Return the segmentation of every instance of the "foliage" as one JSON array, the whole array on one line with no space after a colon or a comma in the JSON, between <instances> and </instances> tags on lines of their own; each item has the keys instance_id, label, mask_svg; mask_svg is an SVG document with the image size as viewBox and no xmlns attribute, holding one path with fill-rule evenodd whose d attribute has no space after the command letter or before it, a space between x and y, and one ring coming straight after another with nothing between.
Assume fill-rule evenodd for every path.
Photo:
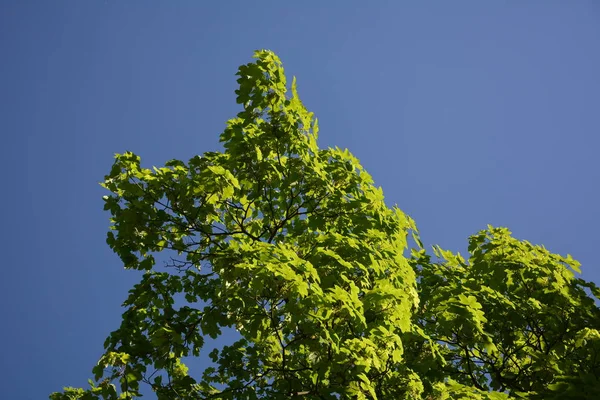
<instances>
[{"instance_id":1,"label":"foliage","mask_svg":"<svg viewBox=\"0 0 600 400\"><path fill-rule=\"evenodd\" d=\"M89 390L70 388L50 396L52 400L140 398L140 384L149 385L159 399L455 399L503 399L511 397L581 398L583 390L598 390L600 337L598 308L586 288L598 296L598 288L572 275L579 263L510 237L509 231L492 227L470 238L469 261L436 247L437 262L420 247L406 258L408 232L420 243L414 222L396 207L386 207L382 191L347 149L317 147L318 123L299 100L294 79L289 97L281 61L270 51L257 51L256 62L239 67L237 100L244 108L220 135L225 151L205 153L186 162L171 160L163 168L143 169L140 158L131 152L119 154L103 184L112 194L105 197L105 207L112 215L107 241L128 269L144 271L141 281L129 291L121 326L109 336ZM200 356L213 362L200 373L190 373L182 359ZM206 340L220 338L229 330L236 330L238 339L209 352ZM155 265L166 253L172 255L165 269Z\"/></svg>"},{"instance_id":2,"label":"foliage","mask_svg":"<svg viewBox=\"0 0 600 400\"><path fill-rule=\"evenodd\" d=\"M543 247L514 239L506 228L490 228L470 237L468 249L470 256L467 262L460 256L436 247L435 252L442 262L433 262L424 250L413 251L413 263L419 278L420 309L415 315L415 322L428 338L439 344L438 350L444 360L441 364L423 361L423 341L415 340L407 354L407 362L417 368L420 377L430 385L447 378L483 391L492 390L509 393L513 396L534 399L568 399L600 398L600 310L592 297L587 294L586 289L591 290L597 299L600 292L594 284L575 277L581 265L570 256L564 257L551 253Z\"/></svg>"}]
</instances>

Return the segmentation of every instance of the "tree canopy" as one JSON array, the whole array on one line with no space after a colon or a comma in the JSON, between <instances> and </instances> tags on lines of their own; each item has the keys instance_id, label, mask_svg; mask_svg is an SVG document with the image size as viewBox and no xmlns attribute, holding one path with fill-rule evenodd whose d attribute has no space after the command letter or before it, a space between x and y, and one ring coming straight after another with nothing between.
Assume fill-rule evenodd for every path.
<instances>
[{"instance_id":1,"label":"tree canopy","mask_svg":"<svg viewBox=\"0 0 600 400\"><path fill-rule=\"evenodd\" d=\"M243 108L220 135L224 152L206 152L187 161L171 160L162 168L142 168L140 157L130 152L116 155L114 165L102 184L111 193L103 198L112 217L107 242L128 269L143 271L143 277L129 292L121 325L104 341L105 352L94 369L89 389L67 387L49 397L54 400L79 399L132 399L140 397L143 384L151 388L158 399L535 399L600 398L600 310L596 302L600 289L576 276L580 264L569 256L564 257L512 237L508 229L489 227L469 238L468 259L436 246L432 255L423 248L414 221L395 206L386 206L382 190L348 150L317 147L318 122L300 101L294 78L290 94L281 61L272 51L256 51L256 61L239 67L237 101ZM208 350L207 341L221 338L227 331L235 331L235 340ZM204 370L191 372L184 362L192 356L206 360Z\"/></svg>"}]
</instances>

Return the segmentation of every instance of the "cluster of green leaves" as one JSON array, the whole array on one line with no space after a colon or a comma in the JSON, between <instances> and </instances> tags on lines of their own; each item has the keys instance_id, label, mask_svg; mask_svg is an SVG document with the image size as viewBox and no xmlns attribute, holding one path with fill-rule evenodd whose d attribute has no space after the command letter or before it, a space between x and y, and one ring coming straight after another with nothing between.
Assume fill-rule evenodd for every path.
<instances>
[{"instance_id":1,"label":"cluster of green leaves","mask_svg":"<svg viewBox=\"0 0 600 400\"><path fill-rule=\"evenodd\" d=\"M419 278L420 307L414 321L437 346L444 362L434 362L432 356L424 362L423 343L418 340L412 343L407 362L419 369L419 376L430 385L445 379L450 379L479 391L497 391L518 398L543 399L573 399L600 398L600 310L595 301L600 295L600 291L594 284L575 277L575 272L579 273L579 263L569 256L563 257L551 253L543 247L514 239L506 228L490 228L470 237L468 250L471 255L468 260L438 247L434 251L440 262L433 262L425 250L413 251L413 263Z\"/></svg>"},{"instance_id":2,"label":"cluster of green leaves","mask_svg":"<svg viewBox=\"0 0 600 400\"><path fill-rule=\"evenodd\" d=\"M79 399L130 399L141 397L140 384L148 385L159 399L442 399L449 398L500 399L512 396L576 396L598 384L599 310L585 288L598 294L595 286L574 277L577 262L512 238L507 230L491 228L471 238L469 263L457 255L436 248L438 263L419 247L409 259L405 255L409 231L419 241L413 221L396 207L386 207L382 192L353 155L338 148L320 149L317 145L318 123L299 99L294 79L289 96L282 64L273 52L257 51L255 62L239 67L237 100L244 108L220 135L225 151L205 153L186 162L172 160L162 168L144 169L138 156L132 153L119 154L103 184L112 194L105 197L105 208L112 216L107 242L128 269L144 270L143 279L130 290L120 328L110 334L88 390L69 388L49 396L54 400ZM219 339L227 329L236 329L239 339L208 352L205 348L206 338ZM198 374L191 374L182 360L190 356L210 358L213 363ZM155 256L173 254L166 268L157 268Z\"/></svg>"}]
</instances>

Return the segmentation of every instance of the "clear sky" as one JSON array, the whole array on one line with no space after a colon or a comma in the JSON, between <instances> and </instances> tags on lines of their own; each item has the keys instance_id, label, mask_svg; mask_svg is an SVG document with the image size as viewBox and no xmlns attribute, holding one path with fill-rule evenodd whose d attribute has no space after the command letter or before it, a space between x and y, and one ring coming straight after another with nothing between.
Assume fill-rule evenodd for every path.
<instances>
[{"instance_id":1,"label":"clear sky","mask_svg":"<svg viewBox=\"0 0 600 400\"><path fill-rule=\"evenodd\" d=\"M218 135L239 109L234 95L237 66L249 62L255 49L273 49L282 59L288 75L297 75L301 99L320 118L320 145L350 148L384 190L388 204L396 204L416 220L425 242L464 252L467 237L490 224L509 227L517 237L575 257L583 263L583 278L600 283L598 256L600 217L600 3L596 1L304 1L300 2L68 0L44 1L4 0L0 4L0 127L4 144L0 148L3 179L1 201L3 270L0 285L1 328L0 397L8 399L40 399L65 385L84 386L108 333L119 325L122 301L139 274L123 269L104 241L110 217L102 209L103 189L97 184L109 170L114 152L135 151L146 166L159 165L172 158L187 159L196 154L220 149Z\"/></svg>"}]
</instances>

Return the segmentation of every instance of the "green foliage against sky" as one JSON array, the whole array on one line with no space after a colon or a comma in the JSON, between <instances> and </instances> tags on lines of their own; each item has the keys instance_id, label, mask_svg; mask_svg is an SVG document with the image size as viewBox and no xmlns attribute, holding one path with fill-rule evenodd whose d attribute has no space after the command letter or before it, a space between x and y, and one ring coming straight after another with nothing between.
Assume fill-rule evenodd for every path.
<instances>
[{"instance_id":1,"label":"green foliage against sky","mask_svg":"<svg viewBox=\"0 0 600 400\"><path fill-rule=\"evenodd\" d=\"M418 270L420 302L414 321L430 339L439 343L438 349L444 361L431 368L429 363L423 361L422 343L418 340L410 346L406 362L418 370L422 380L434 383L449 377L464 385L485 391L492 390L507 392L516 397L547 399L573 399L600 398L600 311L593 297L588 296L586 289L591 290L597 299L600 293L595 285L574 276L579 270L579 263L569 256L565 257L550 253L545 248L512 238L508 229L490 227L487 231L480 232L469 239L469 260L439 248L434 249L441 262L434 263L424 250L414 251L412 262Z\"/></svg>"},{"instance_id":2,"label":"green foliage against sky","mask_svg":"<svg viewBox=\"0 0 600 400\"><path fill-rule=\"evenodd\" d=\"M469 238L469 260L436 247L434 260L421 246L408 253L407 236L410 232L420 244L414 222L398 208L385 206L383 192L348 150L317 147L318 123L299 99L294 79L290 95L281 62L273 52L257 51L256 62L239 67L237 100L244 108L220 135L225 151L205 153L186 162L171 160L163 168L145 169L135 153L119 154L103 185L112 194L105 197L105 208L113 215L107 242L128 268L144 271L143 279L130 290L120 327L110 334L88 390L69 388L51 395L52 400L139 398L141 385L149 386L159 399L431 399L584 398L598 389L600 374L600 312L589 291L598 296L598 288L574 276L579 267L577 262L511 237L506 229L491 228ZM204 342L221 337L225 329L236 329L239 338L208 353ZM213 362L198 374L189 372L182 358L199 357ZM164 268L157 259L166 253L174 255Z\"/></svg>"}]
</instances>

